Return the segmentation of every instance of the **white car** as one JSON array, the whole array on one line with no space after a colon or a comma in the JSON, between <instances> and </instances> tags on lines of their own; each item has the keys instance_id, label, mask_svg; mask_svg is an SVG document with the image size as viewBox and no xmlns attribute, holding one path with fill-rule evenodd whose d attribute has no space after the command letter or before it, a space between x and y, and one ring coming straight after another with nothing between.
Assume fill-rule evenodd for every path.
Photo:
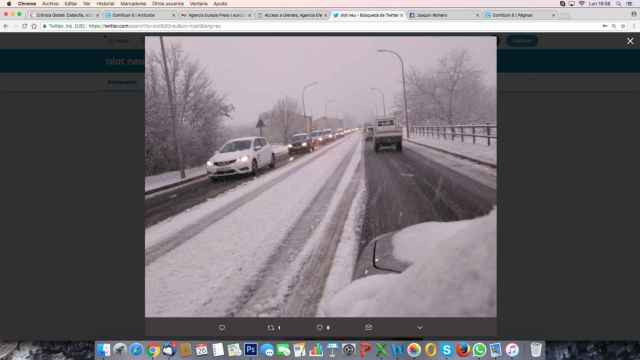
<instances>
[{"instance_id":1,"label":"white car","mask_svg":"<svg viewBox=\"0 0 640 360\"><path fill-rule=\"evenodd\" d=\"M230 140L222 146L206 164L206 168L207 172L211 178L250 173L254 174L260 169L267 167L274 168L276 164L276 158L271 146L264 137L247 137Z\"/></svg>"}]
</instances>

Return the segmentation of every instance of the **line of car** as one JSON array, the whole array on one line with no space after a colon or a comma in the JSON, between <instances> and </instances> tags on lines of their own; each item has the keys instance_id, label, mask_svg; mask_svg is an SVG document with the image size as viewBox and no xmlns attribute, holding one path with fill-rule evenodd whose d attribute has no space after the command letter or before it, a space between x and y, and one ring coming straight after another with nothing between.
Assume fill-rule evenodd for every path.
<instances>
[{"instance_id":1,"label":"line of car","mask_svg":"<svg viewBox=\"0 0 640 360\"><path fill-rule=\"evenodd\" d=\"M275 168L277 160L277 156L273 146L263 137L244 137L230 140L223 144L206 163L206 171L211 180L236 175L249 174L256 175L258 171L266 167ZM323 129L314 130L310 133L300 133L293 135L287 147L289 155L313 152L321 146L337 140L356 129Z\"/></svg>"},{"instance_id":2,"label":"line of car","mask_svg":"<svg viewBox=\"0 0 640 360\"><path fill-rule=\"evenodd\" d=\"M292 136L291 141L288 145L289 154L292 155L300 153L310 153L320 146L334 141L342 137L352 130L350 129L344 129L340 128L335 130L331 129L316 129L309 133L299 133Z\"/></svg>"}]
</instances>

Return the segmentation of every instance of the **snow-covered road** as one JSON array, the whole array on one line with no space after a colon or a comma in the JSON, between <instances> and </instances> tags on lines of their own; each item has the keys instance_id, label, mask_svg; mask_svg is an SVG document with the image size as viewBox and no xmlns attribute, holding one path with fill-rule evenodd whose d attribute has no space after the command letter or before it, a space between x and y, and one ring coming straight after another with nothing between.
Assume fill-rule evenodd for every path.
<instances>
[{"instance_id":1,"label":"snow-covered road","mask_svg":"<svg viewBox=\"0 0 640 360\"><path fill-rule=\"evenodd\" d=\"M361 137L350 136L310 156L295 165L280 169L165 221L145 229L145 248L148 254L155 254L151 261L147 260L145 299L146 317L223 317L238 311L257 316L281 313L288 298L287 289L295 289L295 277L289 276L300 270L323 242L334 217L332 213L337 210L350 181L363 174L357 170L361 157ZM152 252L170 242L174 244L165 251ZM274 292L264 292L265 285L272 285ZM267 296L270 300L268 304L263 301Z\"/></svg>"}]
</instances>

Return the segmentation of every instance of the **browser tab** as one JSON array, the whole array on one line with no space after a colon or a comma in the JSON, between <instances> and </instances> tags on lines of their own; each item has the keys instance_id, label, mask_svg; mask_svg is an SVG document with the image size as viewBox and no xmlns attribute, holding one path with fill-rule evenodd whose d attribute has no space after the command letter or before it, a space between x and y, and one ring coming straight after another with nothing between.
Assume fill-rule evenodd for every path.
<instances>
[{"instance_id":1,"label":"browser tab","mask_svg":"<svg viewBox=\"0 0 640 360\"><path fill-rule=\"evenodd\" d=\"M506 9L504 10L498 9L496 10L486 10L481 14L483 14L482 18L486 19L501 20L556 20L560 18L556 10L536 9Z\"/></svg>"},{"instance_id":2,"label":"browser tab","mask_svg":"<svg viewBox=\"0 0 640 360\"><path fill-rule=\"evenodd\" d=\"M297 10L259 10L255 12L255 18L261 20L324 20L328 19L329 15L329 11Z\"/></svg>"},{"instance_id":3,"label":"browser tab","mask_svg":"<svg viewBox=\"0 0 640 360\"><path fill-rule=\"evenodd\" d=\"M481 13L479 10L461 9L462 10L454 9L419 9L417 10L411 10L407 12L409 20L470 20L479 18Z\"/></svg>"},{"instance_id":4,"label":"browser tab","mask_svg":"<svg viewBox=\"0 0 640 360\"><path fill-rule=\"evenodd\" d=\"M362 11L352 10L335 10L331 12L331 20L349 21L388 20L406 20L406 16L405 11L383 10L366 10Z\"/></svg>"},{"instance_id":5,"label":"browser tab","mask_svg":"<svg viewBox=\"0 0 640 360\"><path fill-rule=\"evenodd\" d=\"M72 19L76 20L85 19L95 19L100 17L100 11L95 10L93 11L75 11L53 10L39 10L29 12L29 17L37 19Z\"/></svg>"},{"instance_id":6,"label":"browser tab","mask_svg":"<svg viewBox=\"0 0 640 360\"><path fill-rule=\"evenodd\" d=\"M123 11L114 11L109 13L111 13L111 18L114 19L132 19L138 17L137 13L133 12ZM154 18L153 13L149 13L146 17L150 18Z\"/></svg>"},{"instance_id":7,"label":"browser tab","mask_svg":"<svg viewBox=\"0 0 640 360\"><path fill-rule=\"evenodd\" d=\"M189 10L187 11L183 11L179 13L181 18L209 20L250 20L254 18L253 12L249 11L219 10Z\"/></svg>"}]
</instances>

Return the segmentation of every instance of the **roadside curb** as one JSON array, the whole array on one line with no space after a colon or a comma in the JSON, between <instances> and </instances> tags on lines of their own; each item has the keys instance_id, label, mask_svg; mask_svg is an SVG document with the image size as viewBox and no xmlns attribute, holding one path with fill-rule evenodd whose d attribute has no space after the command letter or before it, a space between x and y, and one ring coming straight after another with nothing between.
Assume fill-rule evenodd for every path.
<instances>
[{"instance_id":1,"label":"roadside curb","mask_svg":"<svg viewBox=\"0 0 640 360\"><path fill-rule=\"evenodd\" d=\"M497 169L497 164L495 164L471 157L457 153L437 147L431 145L427 145L419 142L414 141L405 137L404 136L404 140L417 145L428 148L448 154L457 157L483 165L492 168Z\"/></svg>"},{"instance_id":2,"label":"roadside curb","mask_svg":"<svg viewBox=\"0 0 640 360\"><path fill-rule=\"evenodd\" d=\"M144 194L145 196L160 192L164 190L171 189L195 180L201 179L207 176L206 172L205 174L203 174L188 178L180 180L179 181L164 185L148 190L146 190Z\"/></svg>"},{"instance_id":3,"label":"roadside curb","mask_svg":"<svg viewBox=\"0 0 640 360\"><path fill-rule=\"evenodd\" d=\"M144 195L147 196L155 194L166 190L178 188L182 186L191 182L195 182L189 185L199 185L202 181L197 180L202 180L209 177L208 173L203 174L181 180L145 191ZM288 153L283 153L279 154L276 154L277 161L281 160L289 156Z\"/></svg>"}]
</instances>

